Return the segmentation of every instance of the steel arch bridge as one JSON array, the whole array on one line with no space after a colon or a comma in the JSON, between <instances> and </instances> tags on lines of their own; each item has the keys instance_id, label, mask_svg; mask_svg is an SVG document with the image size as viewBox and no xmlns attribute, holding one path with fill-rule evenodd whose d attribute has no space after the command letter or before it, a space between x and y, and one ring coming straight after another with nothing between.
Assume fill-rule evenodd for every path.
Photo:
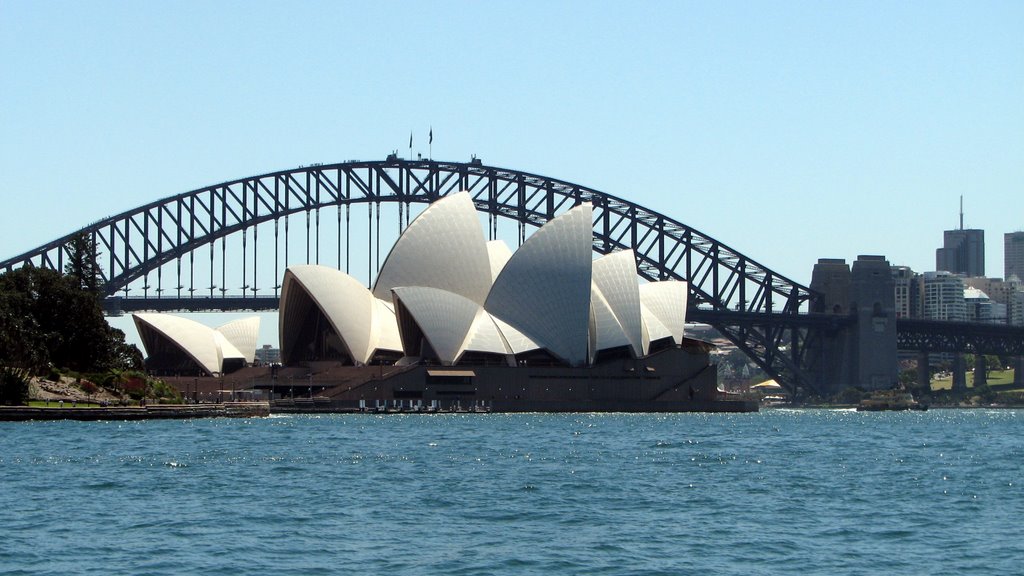
<instances>
[{"instance_id":1,"label":"steel arch bridge","mask_svg":"<svg viewBox=\"0 0 1024 576\"><path fill-rule=\"evenodd\" d=\"M92 240L110 310L277 310L277 294L284 269L289 263L289 217L305 217L305 262L321 262L321 210L337 207L337 265L341 268L341 231L344 226L346 272L350 263L352 208L366 210L368 274L373 275L373 246L380 269L380 217L385 206L397 206L399 228L408 224L413 204L426 204L455 191L469 191L479 212L488 214L488 236L497 237L499 221L514 223L521 244L528 228L538 227L580 202L594 204L594 251L603 254L630 247L635 251L639 274L649 280L677 279L689 281L691 318L711 324L756 361L768 373L793 391L814 391L815 356L812 341L825 320L801 313L814 295L810 289L775 272L698 230L624 199L580 185L525 172L485 165L475 158L469 163L401 160L393 154L383 161L355 161L302 167L217 184L153 202L94 223L68 235L0 263L0 271L27 265L62 270L70 260L69 242L84 235ZM272 268L274 296L257 296L260 266ZM196 271L209 259L209 286L195 287ZM241 273L241 295L228 289L227 269ZM267 231L261 243L258 231L273 227L273 264L269 263ZM227 249L228 238L241 238L241 255ZM127 297L131 289L143 291L143 297ZM164 275L172 277L174 284L166 289ZM155 274L156 288L149 284Z\"/></svg>"}]
</instances>

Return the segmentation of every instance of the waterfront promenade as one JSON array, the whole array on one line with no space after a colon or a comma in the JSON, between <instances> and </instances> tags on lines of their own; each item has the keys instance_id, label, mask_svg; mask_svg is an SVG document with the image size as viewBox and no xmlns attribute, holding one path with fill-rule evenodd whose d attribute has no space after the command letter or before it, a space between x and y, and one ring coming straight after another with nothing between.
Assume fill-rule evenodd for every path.
<instances>
[{"instance_id":1,"label":"waterfront promenade","mask_svg":"<svg viewBox=\"0 0 1024 576\"><path fill-rule=\"evenodd\" d=\"M268 402L229 402L210 404L155 404L143 406L115 407L60 407L4 406L0 407L0 421L57 420L78 420L83 421L116 420L180 419L195 418L228 417L244 418L269 416L270 412Z\"/></svg>"}]
</instances>

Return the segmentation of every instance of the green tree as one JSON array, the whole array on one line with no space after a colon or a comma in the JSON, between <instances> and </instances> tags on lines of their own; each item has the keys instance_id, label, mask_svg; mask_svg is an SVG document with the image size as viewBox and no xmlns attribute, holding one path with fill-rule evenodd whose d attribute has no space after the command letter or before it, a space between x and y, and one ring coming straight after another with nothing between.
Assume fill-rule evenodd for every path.
<instances>
[{"instance_id":1,"label":"green tree","mask_svg":"<svg viewBox=\"0 0 1024 576\"><path fill-rule=\"evenodd\" d=\"M85 232L75 235L65 244L64 248L68 261L64 269L65 274L76 279L80 288L98 297L102 296L103 283L98 260L100 254L97 250L93 237Z\"/></svg>"},{"instance_id":2,"label":"green tree","mask_svg":"<svg viewBox=\"0 0 1024 576\"><path fill-rule=\"evenodd\" d=\"M137 362L138 350L124 343L124 333L114 329L106 322L96 295L84 289L76 276L64 276L56 271L26 266L0 275L0 340L7 365L19 366L38 372L51 365L81 372L100 372L112 368L136 368L141 364Z\"/></svg>"},{"instance_id":3,"label":"green tree","mask_svg":"<svg viewBox=\"0 0 1024 576\"><path fill-rule=\"evenodd\" d=\"M27 376L24 370L3 365L0 369L0 405L23 405L28 398L28 381Z\"/></svg>"},{"instance_id":4,"label":"green tree","mask_svg":"<svg viewBox=\"0 0 1024 576\"><path fill-rule=\"evenodd\" d=\"M985 365L986 377L994 370L999 370L1003 367L998 356L994 355L985 355Z\"/></svg>"},{"instance_id":5,"label":"green tree","mask_svg":"<svg viewBox=\"0 0 1024 576\"><path fill-rule=\"evenodd\" d=\"M17 291L4 290L0 280L0 367L21 368L35 371L47 365L49 358L42 336L42 332L34 317L25 313L27 306L27 296Z\"/></svg>"}]
</instances>

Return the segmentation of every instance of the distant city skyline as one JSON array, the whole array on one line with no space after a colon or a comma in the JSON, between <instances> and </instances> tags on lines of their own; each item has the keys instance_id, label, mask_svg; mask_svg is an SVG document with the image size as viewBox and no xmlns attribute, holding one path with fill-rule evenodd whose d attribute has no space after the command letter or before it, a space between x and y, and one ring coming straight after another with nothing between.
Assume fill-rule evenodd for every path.
<instances>
[{"instance_id":1,"label":"distant city skyline","mask_svg":"<svg viewBox=\"0 0 1024 576\"><path fill-rule=\"evenodd\" d=\"M4 174L0 220L0 258L12 257L116 213L217 182L320 162L383 158L395 149L405 158L412 131L412 153L465 162L474 153L486 163L566 180L620 196L693 227L795 281L808 285L816 260L874 254L918 271L932 270L943 231L957 227L959 197L963 195L967 226L987 231L986 268L989 276L1003 273L1002 235L1024 229L1019 202L1024 187L1024 3L999 1L811 4L788 2L768 4L687 2L518 4L447 2L426 4L264 3L39 3L0 0L0 173Z\"/></svg>"}]
</instances>

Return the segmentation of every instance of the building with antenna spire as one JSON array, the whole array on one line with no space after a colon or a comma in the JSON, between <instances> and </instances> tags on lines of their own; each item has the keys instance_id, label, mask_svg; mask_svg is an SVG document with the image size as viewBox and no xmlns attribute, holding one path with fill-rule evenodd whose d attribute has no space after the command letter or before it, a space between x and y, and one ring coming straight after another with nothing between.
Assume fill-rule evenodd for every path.
<instances>
[{"instance_id":1,"label":"building with antenna spire","mask_svg":"<svg viewBox=\"0 0 1024 576\"><path fill-rule=\"evenodd\" d=\"M1004 277L1008 282L1012 277L1016 276L1017 280L1024 281L1024 231L1018 231L1004 234Z\"/></svg>"},{"instance_id":2,"label":"building with antenna spire","mask_svg":"<svg viewBox=\"0 0 1024 576\"><path fill-rule=\"evenodd\" d=\"M980 277L985 276L985 262L984 229L964 229L963 198L961 195L959 229L944 231L944 238L943 247L936 250L936 270L949 272L969 277Z\"/></svg>"}]
</instances>

